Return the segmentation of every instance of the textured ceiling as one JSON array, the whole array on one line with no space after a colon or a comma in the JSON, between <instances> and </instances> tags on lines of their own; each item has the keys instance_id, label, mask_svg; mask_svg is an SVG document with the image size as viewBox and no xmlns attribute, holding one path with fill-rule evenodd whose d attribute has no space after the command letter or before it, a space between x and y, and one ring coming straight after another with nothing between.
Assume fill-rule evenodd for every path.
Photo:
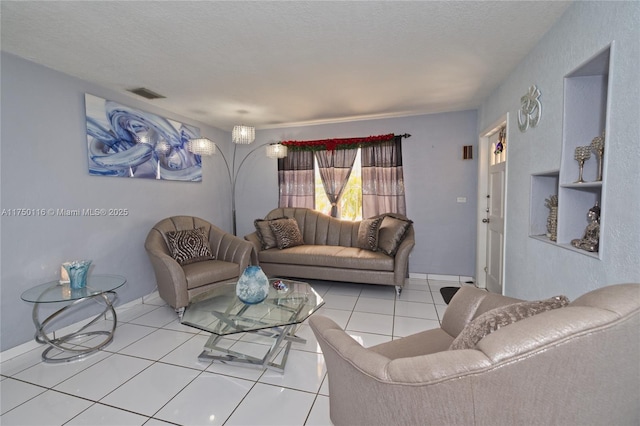
<instances>
[{"instance_id":1,"label":"textured ceiling","mask_svg":"<svg viewBox=\"0 0 640 426\"><path fill-rule=\"evenodd\" d=\"M167 97L149 102L162 108L225 130L241 122L260 128L429 113L475 108L523 58L566 9L570 2L503 2L420 1L414 2L377 1L321 2L122 1L46 2L1 0L1 48L6 51L54 69L135 97L125 90L144 86Z\"/></svg>"}]
</instances>

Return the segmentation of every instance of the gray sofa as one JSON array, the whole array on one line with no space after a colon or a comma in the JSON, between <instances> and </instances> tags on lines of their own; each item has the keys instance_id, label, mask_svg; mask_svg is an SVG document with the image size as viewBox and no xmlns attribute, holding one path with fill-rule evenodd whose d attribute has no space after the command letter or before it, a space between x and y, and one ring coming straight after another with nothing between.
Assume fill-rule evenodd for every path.
<instances>
[{"instance_id":1,"label":"gray sofa","mask_svg":"<svg viewBox=\"0 0 640 426\"><path fill-rule=\"evenodd\" d=\"M493 315L496 310L512 310L518 300L489 293L467 285L458 291L445 311L441 328L429 330L365 349L330 319L322 316L312 316L309 322L322 350L328 371L331 421L337 425L640 425L640 284L621 284L601 288L585 294L566 306L536 314L499 328L479 340L472 348L450 350L455 338L473 327L468 324Z\"/></svg>"},{"instance_id":2,"label":"gray sofa","mask_svg":"<svg viewBox=\"0 0 640 426\"><path fill-rule=\"evenodd\" d=\"M254 245L253 262L260 265L268 276L290 277L388 285L394 285L399 295L408 272L408 259L415 242L414 232L412 222L402 215L388 214L389 219L382 219L380 230L380 238L387 234L386 242L400 234L391 235L392 230L387 226L387 222L408 223L396 251L391 256L382 251L376 251L358 247L358 238L361 222L343 221L306 208L277 208L267 214L265 220L280 218L294 218L304 241L303 245L280 249L278 247L266 248L257 232L252 233L244 237Z\"/></svg>"}]
</instances>

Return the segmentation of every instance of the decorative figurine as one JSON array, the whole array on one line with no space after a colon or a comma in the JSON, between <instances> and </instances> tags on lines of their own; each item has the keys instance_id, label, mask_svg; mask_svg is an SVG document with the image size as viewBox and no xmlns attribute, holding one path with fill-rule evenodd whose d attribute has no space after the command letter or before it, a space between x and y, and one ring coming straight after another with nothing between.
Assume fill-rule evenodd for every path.
<instances>
[{"instance_id":1,"label":"decorative figurine","mask_svg":"<svg viewBox=\"0 0 640 426\"><path fill-rule=\"evenodd\" d=\"M583 176L583 170L584 162L591 157L591 146L579 146L575 148L575 152L574 156L575 160L579 162L579 176L578 180L573 183L584 183Z\"/></svg>"},{"instance_id":2,"label":"decorative figurine","mask_svg":"<svg viewBox=\"0 0 640 426\"><path fill-rule=\"evenodd\" d=\"M547 219L547 237L552 241L557 241L557 225L558 203L558 195L552 195L551 197L545 200L545 205L551 210Z\"/></svg>"},{"instance_id":3,"label":"decorative figurine","mask_svg":"<svg viewBox=\"0 0 640 426\"><path fill-rule=\"evenodd\" d=\"M275 289L280 292L286 292L288 289L288 287L286 283L285 283L281 280L275 280L274 282L273 280L272 287Z\"/></svg>"},{"instance_id":4,"label":"decorative figurine","mask_svg":"<svg viewBox=\"0 0 640 426\"><path fill-rule=\"evenodd\" d=\"M602 136L599 136L593 139L590 146L593 153L597 156L598 162L598 176L596 181L602 181L603 167L604 142L605 140L605 133L603 130Z\"/></svg>"},{"instance_id":5,"label":"decorative figurine","mask_svg":"<svg viewBox=\"0 0 640 426\"><path fill-rule=\"evenodd\" d=\"M571 241L571 245L577 248L591 252L598 252L599 248L600 218L600 208L597 203L589 210L587 216L589 221L582 239L575 239Z\"/></svg>"}]
</instances>

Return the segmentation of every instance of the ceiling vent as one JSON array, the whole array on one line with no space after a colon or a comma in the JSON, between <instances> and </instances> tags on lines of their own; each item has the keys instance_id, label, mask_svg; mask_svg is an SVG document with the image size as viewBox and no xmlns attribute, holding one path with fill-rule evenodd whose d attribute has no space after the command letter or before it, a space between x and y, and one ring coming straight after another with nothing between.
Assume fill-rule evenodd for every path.
<instances>
[{"instance_id":1,"label":"ceiling vent","mask_svg":"<svg viewBox=\"0 0 640 426\"><path fill-rule=\"evenodd\" d=\"M128 89L128 91L145 98L148 99L156 99L167 98L146 88L141 87L143 88Z\"/></svg>"}]
</instances>

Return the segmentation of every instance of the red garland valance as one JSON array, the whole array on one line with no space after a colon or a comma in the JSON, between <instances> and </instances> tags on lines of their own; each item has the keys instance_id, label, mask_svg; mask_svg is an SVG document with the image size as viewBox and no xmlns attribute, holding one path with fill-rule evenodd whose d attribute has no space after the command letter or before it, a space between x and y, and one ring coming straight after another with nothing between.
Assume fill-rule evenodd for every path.
<instances>
[{"instance_id":1,"label":"red garland valance","mask_svg":"<svg viewBox=\"0 0 640 426\"><path fill-rule=\"evenodd\" d=\"M385 134L387 135L382 135L353 138L340 138L306 141L282 141L281 144L287 146L288 149L295 151L318 151L323 150L332 151L338 149L354 149L371 145L376 143L385 142L395 139L395 134Z\"/></svg>"}]
</instances>

